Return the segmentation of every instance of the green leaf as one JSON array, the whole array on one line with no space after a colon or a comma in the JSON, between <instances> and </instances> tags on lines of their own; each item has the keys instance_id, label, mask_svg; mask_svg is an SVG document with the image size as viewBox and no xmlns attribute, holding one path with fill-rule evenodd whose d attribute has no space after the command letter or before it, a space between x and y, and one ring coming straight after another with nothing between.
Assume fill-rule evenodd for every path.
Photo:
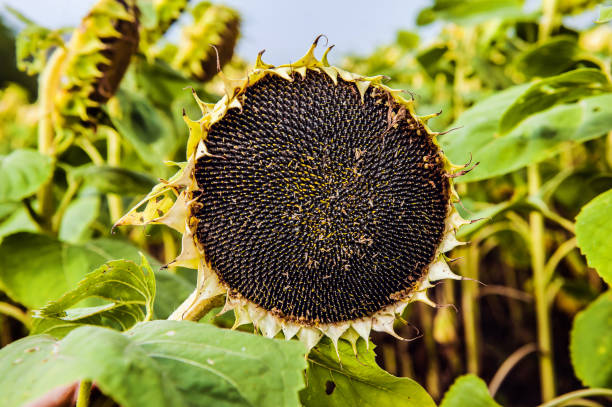
<instances>
[{"instance_id":1,"label":"green leaf","mask_svg":"<svg viewBox=\"0 0 612 407\"><path fill-rule=\"evenodd\" d=\"M0 202L14 201L18 201L35 193L52 175L52 161L50 157L41 154L33 150L22 149L11 152L8 156L0 156Z\"/></svg>"},{"instance_id":2,"label":"green leaf","mask_svg":"<svg viewBox=\"0 0 612 407\"><path fill-rule=\"evenodd\" d=\"M612 290L603 294L575 317L570 340L570 355L576 375L586 386L612 388L612 352Z\"/></svg>"},{"instance_id":3,"label":"green leaf","mask_svg":"<svg viewBox=\"0 0 612 407\"><path fill-rule=\"evenodd\" d=\"M599 17L597 21L595 22L600 23L605 23L612 20L612 6L601 6L600 8Z\"/></svg>"},{"instance_id":4,"label":"green leaf","mask_svg":"<svg viewBox=\"0 0 612 407\"><path fill-rule=\"evenodd\" d=\"M557 154L562 150L566 142L582 143L605 134L612 129L612 93L584 98L577 103L558 105L529 117L507 134L502 136L498 135L498 112L504 110L525 88L525 84L501 92L486 99L465 112L453 126L464 126L440 138L440 142L451 161L458 163L466 162L471 154L476 161L480 161L480 165L464 176L457 178L457 182L468 182L496 177L519 169L530 164L539 162Z\"/></svg>"},{"instance_id":5,"label":"green leaf","mask_svg":"<svg viewBox=\"0 0 612 407\"><path fill-rule=\"evenodd\" d=\"M111 121L122 137L126 139L134 148L141 159L145 162L155 167L160 166L163 161L169 159L177 146L177 141L173 136L172 124L161 112L154 108L146 98L139 93L127 91L123 86L115 95L114 102L108 105L108 111Z\"/></svg>"},{"instance_id":6,"label":"green leaf","mask_svg":"<svg viewBox=\"0 0 612 407\"><path fill-rule=\"evenodd\" d=\"M67 328L76 328L79 324L98 325L114 328L123 331L127 330L138 322L152 319L153 303L155 296L155 277L146 259L142 256L142 264L139 266L133 262L124 260L111 261L85 276L74 289L70 290L57 300L50 302L36 314L34 333L48 333L58 337L67 333ZM71 308L78 304L90 298L101 299L108 303L102 306L83 308ZM61 335L53 331L56 326L61 326Z\"/></svg>"},{"instance_id":7,"label":"green leaf","mask_svg":"<svg viewBox=\"0 0 612 407\"><path fill-rule=\"evenodd\" d=\"M14 202L0 203L0 243L3 237L15 233L23 231L29 231L34 232L38 231L38 227L30 217L22 203Z\"/></svg>"},{"instance_id":8,"label":"green leaf","mask_svg":"<svg viewBox=\"0 0 612 407\"><path fill-rule=\"evenodd\" d=\"M484 381L473 374L469 374L458 377L453 384L445 394L440 407L462 407L466 406L475 407L500 407L500 405L493 400Z\"/></svg>"},{"instance_id":9,"label":"green leaf","mask_svg":"<svg viewBox=\"0 0 612 407\"><path fill-rule=\"evenodd\" d=\"M480 219L473 223L461 226L457 232L456 237L459 238L463 238L471 235L483 227L487 225L488 221L497 215L501 213L513 205L514 201L506 201L493 205L487 205L478 209L469 212L462 210L461 206L456 206L464 218L469 219ZM465 199L461 201L465 206L467 202Z\"/></svg>"},{"instance_id":10,"label":"green leaf","mask_svg":"<svg viewBox=\"0 0 612 407\"><path fill-rule=\"evenodd\" d=\"M498 0L494 1L488 0L466 0L462 1L450 0L436 0L433 7L430 9L438 19L442 19L464 25L468 25L477 24L484 21L496 18L507 19L517 17L523 15L522 7L523 5L523 0ZM431 17L426 18L419 16L424 21L430 21Z\"/></svg>"},{"instance_id":11,"label":"green leaf","mask_svg":"<svg viewBox=\"0 0 612 407\"><path fill-rule=\"evenodd\" d=\"M612 85L606 75L600 70L588 68L575 70L536 82L525 91L504 113L500 121L500 130L502 134L506 133L528 117L558 104L579 100L586 97L612 91Z\"/></svg>"},{"instance_id":12,"label":"green leaf","mask_svg":"<svg viewBox=\"0 0 612 407\"><path fill-rule=\"evenodd\" d=\"M408 378L398 378L386 372L376 364L372 343L367 351L365 341L358 341L358 356L356 357L349 343L343 340L338 342L340 356L342 363L340 364L332 343L328 340L323 340L308 354L307 388L302 391L300 395L303 404L307 407L329 406L398 407L419 407L436 406L427 392L416 382Z\"/></svg>"},{"instance_id":13,"label":"green leaf","mask_svg":"<svg viewBox=\"0 0 612 407\"><path fill-rule=\"evenodd\" d=\"M43 235L28 233L18 233L5 238L0 246L0 256L3 260L0 264L0 287L14 300L30 308L39 308L43 306L49 301L57 298L77 284L85 274L105 261L101 256L82 247L61 242L53 238Z\"/></svg>"},{"instance_id":14,"label":"green leaf","mask_svg":"<svg viewBox=\"0 0 612 407\"><path fill-rule=\"evenodd\" d=\"M538 43L517 57L517 69L528 77L541 76L549 76L556 75L570 68L576 61L577 57L580 53L580 49L574 37L566 36L557 36L542 44Z\"/></svg>"},{"instance_id":15,"label":"green leaf","mask_svg":"<svg viewBox=\"0 0 612 407\"><path fill-rule=\"evenodd\" d=\"M100 165L86 165L72 170L69 174L75 178L75 180L84 180L84 186L93 187L101 193L113 193L121 195L140 195L148 193L157 183L154 179L147 175L129 170L125 168Z\"/></svg>"},{"instance_id":16,"label":"green leaf","mask_svg":"<svg viewBox=\"0 0 612 407\"><path fill-rule=\"evenodd\" d=\"M610 222L610 215L612 212L612 189L595 198L582 208L576 219L576 233L577 243L587 260L589 266L595 268L605 282L612 286L612 222Z\"/></svg>"},{"instance_id":17,"label":"green leaf","mask_svg":"<svg viewBox=\"0 0 612 407\"><path fill-rule=\"evenodd\" d=\"M0 351L0 370L4 372L0 377L0 405L21 405L36 400L54 388L85 379L95 381L100 390L124 407L249 406L279 407L299 406L297 391L303 387L304 347L299 342L269 339L258 336L185 321L155 321L141 324L124 334L100 327L79 327L58 342L47 336L32 336L13 343Z\"/></svg>"},{"instance_id":18,"label":"green leaf","mask_svg":"<svg viewBox=\"0 0 612 407\"><path fill-rule=\"evenodd\" d=\"M14 300L31 309L37 309L43 307L47 302L57 299L70 289L74 288L86 274L108 261L123 258L134 261L139 261L138 250L128 242L110 239L103 239L91 241L83 245L78 245L62 242L46 235L30 233L18 233L5 238L0 245L0 288ZM159 263L154 261L150 263L156 267Z\"/></svg>"},{"instance_id":19,"label":"green leaf","mask_svg":"<svg viewBox=\"0 0 612 407\"><path fill-rule=\"evenodd\" d=\"M68 206L60 224L59 235L60 240L72 243L77 243L88 237L89 227L96 219L100 210L100 197L95 195L86 195L74 199Z\"/></svg>"}]
</instances>

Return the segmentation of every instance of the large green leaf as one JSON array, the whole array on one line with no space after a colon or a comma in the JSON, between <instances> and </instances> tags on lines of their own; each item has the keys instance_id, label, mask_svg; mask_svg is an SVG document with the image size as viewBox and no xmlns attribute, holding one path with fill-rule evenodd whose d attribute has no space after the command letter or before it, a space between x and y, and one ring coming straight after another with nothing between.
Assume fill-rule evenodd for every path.
<instances>
[{"instance_id":1,"label":"large green leaf","mask_svg":"<svg viewBox=\"0 0 612 407\"><path fill-rule=\"evenodd\" d=\"M427 392L416 382L408 378L398 378L386 372L376 364L372 344L367 351L365 341L358 341L358 356L355 356L353 350L348 342L342 340L338 342L341 364L338 360L335 349L329 340L323 340L318 346L311 351L308 357L307 386L300 394L302 402L306 407L330 406L395 407L419 407L436 406Z\"/></svg>"},{"instance_id":2,"label":"large green leaf","mask_svg":"<svg viewBox=\"0 0 612 407\"><path fill-rule=\"evenodd\" d=\"M39 308L43 306L49 301L58 298L67 291L77 285L84 275L107 260L98 254L83 247L62 242L48 236L30 233L18 233L5 238L0 246L0 287L14 300L30 308Z\"/></svg>"},{"instance_id":3,"label":"large green leaf","mask_svg":"<svg viewBox=\"0 0 612 407\"><path fill-rule=\"evenodd\" d=\"M13 343L0 351L0 370L4 372L0 379L0 405L17 406L36 400L54 388L84 379L93 380L102 391L124 407L189 406L268 406L272 407L299 406L298 390L303 387L304 347L299 342L269 339L258 336L185 321L156 321L141 324L124 334L100 327L80 327L58 342L47 336L32 336Z\"/></svg>"},{"instance_id":4,"label":"large green leaf","mask_svg":"<svg viewBox=\"0 0 612 407\"><path fill-rule=\"evenodd\" d=\"M14 201L18 201L35 193L52 175L52 159L33 150L21 149L12 152L6 156L0 156L0 202Z\"/></svg>"},{"instance_id":5,"label":"large green leaf","mask_svg":"<svg viewBox=\"0 0 612 407\"><path fill-rule=\"evenodd\" d=\"M511 172L533 163L539 162L559 153L566 142L581 143L605 134L612 129L612 93L588 97L575 103L558 105L529 117L507 134L502 136L498 135L499 111L504 111L525 88L525 84L499 93L479 103L464 113L454 126L464 126L458 130L443 136L440 140L445 152L453 162L460 163L465 162L471 155L481 164L472 171L456 180L460 182L467 182L491 178Z\"/></svg>"},{"instance_id":6,"label":"large green leaf","mask_svg":"<svg viewBox=\"0 0 612 407\"><path fill-rule=\"evenodd\" d=\"M612 388L612 331L612 291L607 291L576 316L571 333L570 352L572 362L576 375L586 386Z\"/></svg>"},{"instance_id":7,"label":"large green leaf","mask_svg":"<svg viewBox=\"0 0 612 407\"><path fill-rule=\"evenodd\" d=\"M601 277L610 285L612 285L612 223L609 216L612 212L612 189L595 198L583 207L576 219L576 233L577 243L584 255L586 256L589 266L595 268Z\"/></svg>"},{"instance_id":8,"label":"large green leaf","mask_svg":"<svg viewBox=\"0 0 612 407\"><path fill-rule=\"evenodd\" d=\"M453 384L445 394L440 407L463 407L467 406L474 407L500 407L500 405L493 400L484 381L475 375L469 374L458 377Z\"/></svg>"},{"instance_id":9,"label":"large green leaf","mask_svg":"<svg viewBox=\"0 0 612 407\"><path fill-rule=\"evenodd\" d=\"M85 276L74 289L70 290L57 300L50 302L36 314L33 333L48 333L56 337L60 337L82 324L106 326L124 331L130 328L138 322L151 319L153 315L153 303L155 296L155 276L144 256L140 267L132 261L121 260L111 261ZM96 307L72 308L76 305L91 298L102 299L107 303Z\"/></svg>"},{"instance_id":10,"label":"large green leaf","mask_svg":"<svg viewBox=\"0 0 612 407\"><path fill-rule=\"evenodd\" d=\"M142 195L148 193L157 183L154 179L145 174L132 171L124 168L100 165L88 165L74 169L70 174L77 180L82 179L84 182L84 186L90 186L102 193L113 193L123 195Z\"/></svg>"},{"instance_id":11,"label":"large green leaf","mask_svg":"<svg viewBox=\"0 0 612 407\"><path fill-rule=\"evenodd\" d=\"M500 133L505 134L526 118L557 104L574 101L590 96L612 91L612 86L606 74L597 69L585 68L575 70L539 81L532 85L521 95L513 103L504 113L500 121Z\"/></svg>"},{"instance_id":12,"label":"large green leaf","mask_svg":"<svg viewBox=\"0 0 612 407\"><path fill-rule=\"evenodd\" d=\"M580 53L580 49L575 38L570 36L557 36L542 44L538 43L520 55L517 59L517 69L528 77L541 76L549 76L558 74L570 68L576 61L576 59Z\"/></svg>"}]
</instances>

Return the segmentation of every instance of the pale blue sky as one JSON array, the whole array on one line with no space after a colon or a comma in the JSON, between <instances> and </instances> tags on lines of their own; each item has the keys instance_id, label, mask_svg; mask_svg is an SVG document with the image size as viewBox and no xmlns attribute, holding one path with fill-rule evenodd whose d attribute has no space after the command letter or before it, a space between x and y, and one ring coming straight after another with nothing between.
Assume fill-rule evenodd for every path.
<instances>
[{"instance_id":1,"label":"pale blue sky","mask_svg":"<svg viewBox=\"0 0 612 407\"><path fill-rule=\"evenodd\" d=\"M393 41L397 29L414 29L414 21L419 10L432 2L428 0L381 0L373 1L359 0L345 1L323 0L291 1L285 0L226 0L221 2L239 10L243 17L242 39L239 44L238 54L251 61L260 49L266 49L266 61L275 64L287 63L300 57L317 34L326 34L330 43L336 45L330 59L332 63L347 53L368 54L378 46ZM13 7L41 25L53 28L64 26L76 26L95 0L0 0L1 10L6 5ZM178 34L176 28L169 34L176 38Z\"/></svg>"}]
</instances>

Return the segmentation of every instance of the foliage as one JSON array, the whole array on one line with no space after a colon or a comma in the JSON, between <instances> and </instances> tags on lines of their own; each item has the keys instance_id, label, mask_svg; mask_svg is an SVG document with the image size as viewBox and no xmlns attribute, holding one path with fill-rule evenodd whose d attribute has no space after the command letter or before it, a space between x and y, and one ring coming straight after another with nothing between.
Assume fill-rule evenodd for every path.
<instances>
[{"instance_id":1,"label":"foliage","mask_svg":"<svg viewBox=\"0 0 612 407\"><path fill-rule=\"evenodd\" d=\"M173 165L183 166L188 134L183 118L200 114L192 93L211 103L224 96L224 79L216 74L215 51L202 42L224 46L219 59L227 78L241 77L247 64L234 54L240 21L251 18L214 3L161 0L100 0L77 31L45 29L15 12L27 25L16 38L1 25L0 55L7 55L0 81L0 123L0 372L0 405L18 406L48 397L59 387L80 384L86 393L93 381L93 405L115 402L123 406L327 406L472 406L535 405L561 394L557 404L585 396L609 396L612 383L611 221L612 201L612 51L611 6L599 4L599 19L583 30L568 27L566 17L587 12L598 2L589 0L542 1L542 9L527 13L522 0L437 0L419 13L416 24L441 28L434 41L426 41L427 31L398 31L396 40L366 55L347 55L342 68L366 75L389 75L389 86L413 92L417 109L432 129L440 130L439 143L454 164L469 164L455 181L462 200L455 204L464 217L476 220L460 229L457 236L472 243L452 251L460 275L486 284L463 281L433 289L437 304L461 304L459 313L409 306L402 317L411 323L394 328L405 338L413 335L411 324L423 329L423 336L407 343L388 336L338 343L338 354L330 340L323 341L307 355L299 342L270 339L230 329L235 320L215 307L198 323L165 321L191 293L196 283L194 270L160 266L175 258L181 247L179 235L156 227L111 232L112 225L156 184L158 178L168 179ZM38 103L31 104L27 90L35 82L8 70L11 64L41 75ZM180 24L185 37L176 45L163 36L173 24ZM160 205L170 205L176 193L171 186L155 192ZM188 24L180 17L190 12L196 21ZM539 353L522 352L536 342ZM147 211L147 220L159 217L154 210Z\"/></svg>"}]
</instances>

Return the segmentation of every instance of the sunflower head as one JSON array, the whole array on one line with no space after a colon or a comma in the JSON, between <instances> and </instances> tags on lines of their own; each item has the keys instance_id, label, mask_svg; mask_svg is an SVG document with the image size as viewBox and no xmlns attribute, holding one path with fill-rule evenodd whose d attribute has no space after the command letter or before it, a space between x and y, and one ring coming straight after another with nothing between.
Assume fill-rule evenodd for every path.
<instances>
[{"instance_id":1,"label":"sunflower head","mask_svg":"<svg viewBox=\"0 0 612 407\"><path fill-rule=\"evenodd\" d=\"M455 230L467 221L461 218L452 204L456 195L451 181L457 168L448 163L426 123L426 118L415 115L413 101L404 99L399 91L384 86L382 76L366 77L328 65L327 50L320 61L314 56L317 40L304 57L295 63L276 67L263 63L260 52L254 70L244 79L228 87L226 96L214 105L205 104L196 97L204 116L195 122L185 116L190 133L187 149L187 160L175 177L157 186L138 206L122 218L117 225L163 223L183 233L183 250L173 264L199 269L198 288L173 317L180 320L209 298L226 294L224 311L234 310L237 325L251 323L263 334L272 338L281 332L288 340L296 335L311 349L324 334L336 344L340 337L354 342L362 336L367 342L371 329L395 335L392 324L408 303L419 300L434 305L425 294L435 281L447 278L460 279L448 267L444 253L461 243L455 239Z\"/></svg>"},{"instance_id":2,"label":"sunflower head","mask_svg":"<svg viewBox=\"0 0 612 407\"><path fill-rule=\"evenodd\" d=\"M202 82L208 81L227 63L231 60L239 34L240 18L236 11L226 6L218 5L213 5L207 2L201 2L192 11L194 22L183 29L180 46L168 53L173 53L172 62L173 67Z\"/></svg>"},{"instance_id":3,"label":"sunflower head","mask_svg":"<svg viewBox=\"0 0 612 407\"><path fill-rule=\"evenodd\" d=\"M137 49L139 40L138 25L139 12L133 0L99 0L82 21L80 27L76 29L66 49L56 56L62 59L60 86L55 102L54 122L59 129L92 127L95 123L101 107L116 91L134 53Z\"/></svg>"}]
</instances>

